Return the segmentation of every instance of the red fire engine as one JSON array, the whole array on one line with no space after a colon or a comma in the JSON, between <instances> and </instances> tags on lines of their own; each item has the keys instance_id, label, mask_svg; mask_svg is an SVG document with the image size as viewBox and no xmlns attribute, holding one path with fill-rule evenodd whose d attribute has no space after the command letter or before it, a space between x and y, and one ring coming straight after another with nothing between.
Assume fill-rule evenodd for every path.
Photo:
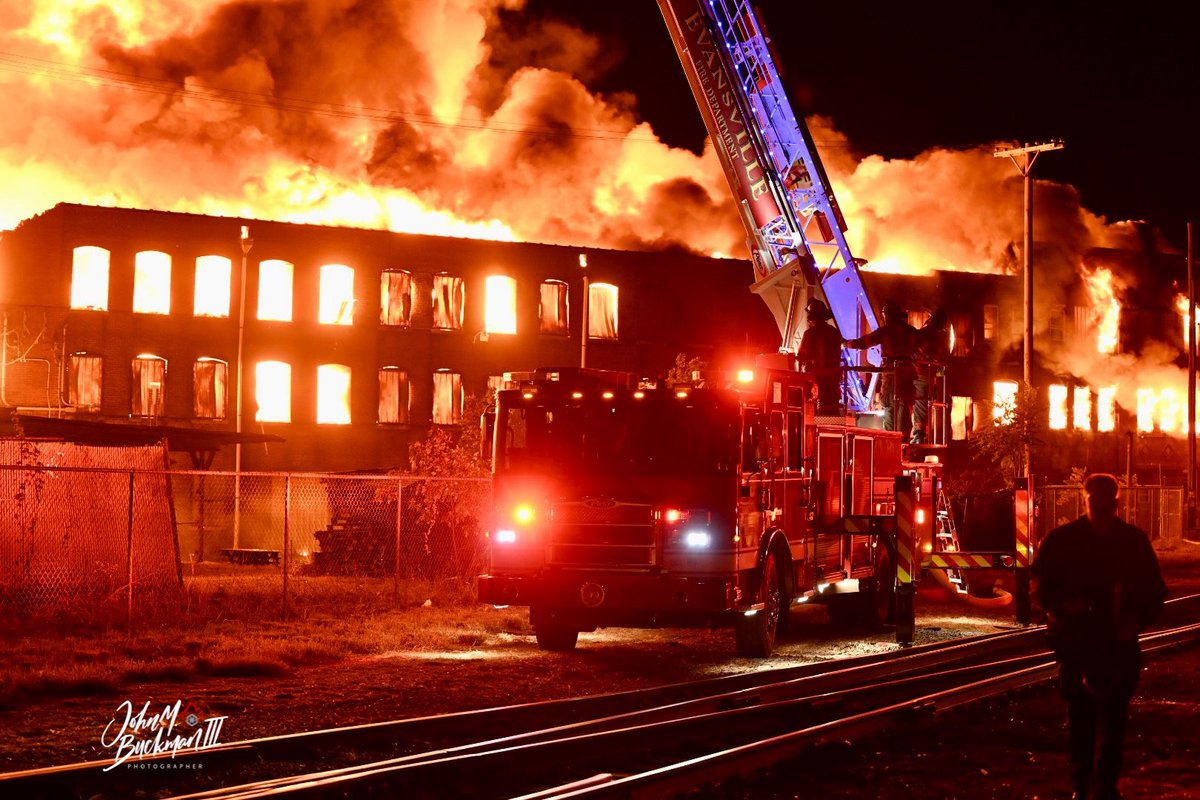
<instances>
[{"instance_id":1,"label":"red fire engine","mask_svg":"<svg viewBox=\"0 0 1200 800\"><path fill-rule=\"evenodd\" d=\"M912 574L912 544L902 540L906 523L911 534L916 510L911 478L901 478L901 434L857 427L852 416L816 418L811 381L782 355L761 359L758 368L741 372L728 386L648 385L625 373L570 369L511 375L511 388L499 391L492 423L495 519L490 535L490 573L479 578L480 600L494 604L528 605L539 646L552 650L573 649L579 632L602 627L733 625L740 655L768 656L794 602L826 601L834 618L871 623L884 622L895 614L897 560ZM875 513L905 496L908 515Z\"/></svg>"},{"instance_id":2,"label":"red fire engine","mask_svg":"<svg viewBox=\"0 0 1200 800\"><path fill-rule=\"evenodd\" d=\"M948 513L931 502L938 498L936 458L905 464L902 435L878 427L876 392L882 370L878 347L857 356L846 350L839 414L816 416L813 375L797 371L794 354L806 301L823 296L845 340L877 328L876 316L843 233L846 227L807 127L791 106L760 16L747 0L657 0L741 211L755 270L755 290L774 312L782 333L781 352L764 356L736 380L677 386L640 381L633 375L571 368L515 375L485 418L493 462L494 518L490 534L490 571L478 581L481 602L527 606L542 649L573 649L579 633L604 626L732 625L741 655L769 656L793 603L824 602L835 619L897 623L897 641L912 643L914 582L919 565L950 569L992 565L996 554L980 554L978 564L960 559Z\"/></svg>"}]
</instances>

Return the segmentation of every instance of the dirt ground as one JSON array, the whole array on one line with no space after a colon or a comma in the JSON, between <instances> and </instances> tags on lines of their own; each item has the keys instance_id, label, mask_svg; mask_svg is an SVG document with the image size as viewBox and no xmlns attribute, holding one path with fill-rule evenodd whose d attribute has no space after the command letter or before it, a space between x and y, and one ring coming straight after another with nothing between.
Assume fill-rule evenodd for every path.
<instances>
[{"instance_id":1,"label":"dirt ground","mask_svg":"<svg viewBox=\"0 0 1200 800\"><path fill-rule=\"evenodd\" d=\"M109 694L43 700L1 713L0 771L112 757L99 739L122 701L192 704L210 714L228 715L221 741L467 709L624 690L750 670L807 663L896 648L892 633L849 638L829 625L822 609L806 609L793 618L794 630L767 662L733 658L731 632L682 630L633 631L609 629L582 635L579 649L572 653L542 653L530 635L501 633L484 640L461 640L443 652L393 652L300 669L283 676L150 682ZM1064 710L1052 686L1044 685L871 740L835 747L764 776L761 782L710 792L721 797L906 798L1048 798L1069 796L1065 755ZM1194 646L1170 658L1149 662L1131 715L1124 798L1200 798L1200 744L1195 732L1200 713L1200 648ZM980 607L928 590L918 597L917 643L964 636L1016 625L1012 606ZM1200 558L1174 562L1164 559L1164 570L1175 596L1200 591Z\"/></svg>"}]
</instances>

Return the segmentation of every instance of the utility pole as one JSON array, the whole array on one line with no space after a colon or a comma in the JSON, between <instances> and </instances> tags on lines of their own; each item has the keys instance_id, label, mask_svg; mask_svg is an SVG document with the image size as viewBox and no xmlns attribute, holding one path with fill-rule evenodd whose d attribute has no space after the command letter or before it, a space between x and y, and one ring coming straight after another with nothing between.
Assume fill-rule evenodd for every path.
<instances>
[{"instance_id":1,"label":"utility pole","mask_svg":"<svg viewBox=\"0 0 1200 800\"><path fill-rule=\"evenodd\" d=\"M1188 221L1187 229L1188 340L1188 393L1187 416L1188 450L1187 479L1187 516L1185 526L1189 534L1194 534L1197 525L1196 514L1197 490L1197 445L1195 428L1197 412L1196 392L1197 388L1197 334L1195 268L1193 240L1193 223Z\"/></svg>"},{"instance_id":2,"label":"utility pole","mask_svg":"<svg viewBox=\"0 0 1200 800\"><path fill-rule=\"evenodd\" d=\"M1024 295L1023 377L1025 386L1032 387L1033 307L1033 192L1032 169L1037 157L1043 152L1063 149L1061 139L1050 142L998 149L993 153L994 157L1009 157L1024 179L1024 244L1023 249ZM1029 568L1017 568L1016 573L1016 614L1019 624L1029 624L1032 620ZM1027 440L1024 447L1024 472L1030 503L1034 495L1035 484L1033 475L1032 449Z\"/></svg>"}]
</instances>

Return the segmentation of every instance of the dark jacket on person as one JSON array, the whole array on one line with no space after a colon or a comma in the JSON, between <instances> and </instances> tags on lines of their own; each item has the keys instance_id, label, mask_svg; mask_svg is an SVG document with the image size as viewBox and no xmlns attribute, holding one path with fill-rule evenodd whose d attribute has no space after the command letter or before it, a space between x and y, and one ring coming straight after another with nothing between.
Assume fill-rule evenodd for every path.
<instances>
[{"instance_id":1,"label":"dark jacket on person","mask_svg":"<svg viewBox=\"0 0 1200 800\"><path fill-rule=\"evenodd\" d=\"M1167 593L1155 553L1147 536L1141 529L1115 517L1096 530L1087 515L1052 530L1040 545L1032 570L1036 582L1036 598L1047 613L1051 641L1060 659L1079 659L1104 658L1120 647L1137 647L1137 633L1158 619Z\"/></svg>"},{"instance_id":2,"label":"dark jacket on person","mask_svg":"<svg viewBox=\"0 0 1200 800\"><path fill-rule=\"evenodd\" d=\"M798 351L799 362L808 369L817 371L834 370L840 368L842 339L839 331L832 325L825 321L812 320L802 336Z\"/></svg>"},{"instance_id":3,"label":"dark jacket on person","mask_svg":"<svg viewBox=\"0 0 1200 800\"><path fill-rule=\"evenodd\" d=\"M884 324L867 334L847 341L846 346L855 349L865 349L879 344L884 360L911 359L917 347L918 331L910 324L901 318L892 317L885 320Z\"/></svg>"}]
</instances>

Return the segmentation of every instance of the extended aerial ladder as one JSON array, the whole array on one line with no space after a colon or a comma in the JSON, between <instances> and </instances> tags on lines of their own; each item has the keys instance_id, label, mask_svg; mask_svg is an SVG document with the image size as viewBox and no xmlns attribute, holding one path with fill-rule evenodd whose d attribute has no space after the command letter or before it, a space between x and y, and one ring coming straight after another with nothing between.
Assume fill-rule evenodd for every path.
<instances>
[{"instance_id":1,"label":"extended aerial ladder","mask_svg":"<svg viewBox=\"0 0 1200 800\"><path fill-rule=\"evenodd\" d=\"M782 334L781 352L794 352L802 329L799 318L810 295L823 294L844 339L856 338L879 326L845 234L846 225L804 119L794 110L778 69L777 60L757 9L747 0L657 0L726 175L734 191L746 230L756 278L752 289L762 297L775 316ZM869 409L879 372L865 372L866 386L848 380L847 406L856 412ZM858 355L846 350L851 366L879 367L881 358L878 346Z\"/></svg>"}]
</instances>

